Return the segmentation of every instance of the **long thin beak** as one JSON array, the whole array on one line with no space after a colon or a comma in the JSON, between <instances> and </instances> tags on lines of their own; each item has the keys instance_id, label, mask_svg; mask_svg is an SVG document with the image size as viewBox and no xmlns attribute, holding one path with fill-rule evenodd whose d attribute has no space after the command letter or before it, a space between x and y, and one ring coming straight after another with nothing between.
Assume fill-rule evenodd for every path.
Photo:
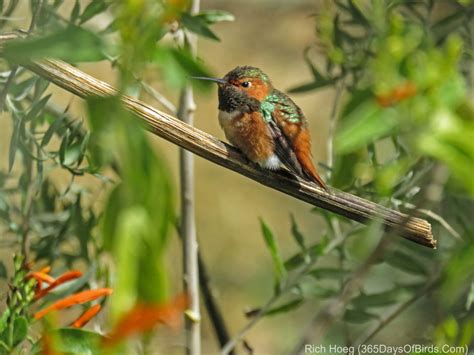
<instances>
[{"instance_id":1,"label":"long thin beak","mask_svg":"<svg viewBox=\"0 0 474 355\"><path fill-rule=\"evenodd\" d=\"M203 80L212 81L221 84L226 84L227 82L223 79L207 77L202 77L193 76L189 77L192 79Z\"/></svg>"}]
</instances>

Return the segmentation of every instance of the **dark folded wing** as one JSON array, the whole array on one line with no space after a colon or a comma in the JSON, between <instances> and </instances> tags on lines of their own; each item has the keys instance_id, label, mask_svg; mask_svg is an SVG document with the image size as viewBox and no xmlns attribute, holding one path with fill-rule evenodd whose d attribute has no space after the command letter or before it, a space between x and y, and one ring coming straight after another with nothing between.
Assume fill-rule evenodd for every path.
<instances>
[{"instance_id":1,"label":"dark folded wing","mask_svg":"<svg viewBox=\"0 0 474 355\"><path fill-rule=\"evenodd\" d=\"M274 119L268 122L269 131L274 141L275 147L275 152L278 157L284 166L290 171L295 174L299 176L303 176L302 168L294 152L290 142L288 138L283 134L280 128Z\"/></svg>"}]
</instances>

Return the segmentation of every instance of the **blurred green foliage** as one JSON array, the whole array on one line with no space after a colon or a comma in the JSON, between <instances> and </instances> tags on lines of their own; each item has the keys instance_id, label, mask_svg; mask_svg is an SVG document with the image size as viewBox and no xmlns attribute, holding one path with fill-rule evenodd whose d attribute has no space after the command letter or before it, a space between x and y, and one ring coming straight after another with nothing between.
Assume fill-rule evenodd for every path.
<instances>
[{"instance_id":1,"label":"blurred green foliage","mask_svg":"<svg viewBox=\"0 0 474 355\"><path fill-rule=\"evenodd\" d=\"M474 213L474 109L472 100L473 56L473 5L459 1L372 1L338 0L327 4L316 16L317 42L303 52L312 77L311 81L290 89L293 94L332 87L337 93L333 105L335 133L330 142L333 166L329 166L329 184L393 208L427 217L434 223L433 233L439 241L439 251L428 251L402 240L391 240L382 256L377 254L385 234L377 223L365 228L315 208L327 221L319 244L306 248L304 233L298 230L293 217L291 232L302 251L284 262L288 276L286 286L271 298L272 302L290 302L276 310L284 312L308 302L313 303L330 296L345 303L342 325L326 326L332 340L351 345L367 342L387 325L383 320L391 317L393 309L402 309L433 291L444 312L433 322L438 328L429 338L437 344L472 345L472 305L474 226L472 220ZM376 272L359 279L357 269L369 261L375 252L378 261L368 266ZM361 288L347 300L343 290L355 279L362 282ZM382 281L375 276L380 267L390 274L390 280L384 279L382 288L373 286ZM324 65L316 65L313 58L324 54ZM270 252L274 259L276 246L270 246Z\"/></svg>"},{"instance_id":2,"label":"blurred green foliage","mask_svg":"<svg viewBox=\"0 0 474 355\"><path fill-rule=\"evenodd\" d=\"M17 66L27 60L51 57L73 62L108 60L119 71L119 94L135 95L143 86L140 78L145 71L156 71L169 88L182 88L189 75L209 76L203 61L194 59L187 50L181 31L188 30L210 40L220 40L209 25L234 19L231 13L212 9L191 16L188 1L127 1L95 0L86 4L76 0L67 17L63 15L64 0L31 0L32 33L22 34L28 38L9 42L4 49L1 77L3 106L10 114L12 132L9 146L8 169L0 172L0 219L2 223L2 245L20 250L23 257L63 269L86 264L89 272L66 288L48 296L47 302L98 283L114 288L108 325L115 323L138 302L162 302L168 298L168 279L164 261L171 223L176 221L172 183L164 157L151 148L139 123L123 110L117 97L88 99L88 124L53 106L47 82ZM455 345L473 344L474 256L474 182L474 128L472 99L473 57L473 4L469 1L338 0L327 3L316 17L317 43L303 51L312 79L290 90L296 94L329 87L339 92L333 104L335 135L328 138L335 149L328 170L329 184L404 212L421 214L432 222L434 235L439 239L439 251L432 252L403 240L393 240L370 268L384 271L385 278L370 273L361 280L361 288L345 302L341 322L331 325L331 338L346 344L369 341L372 327L386 327L382 321L396 309L406 307L430 293L441 312L431 322L430 342ZM275 285L267 306L247 313L249 317L290 313L307 303L323 308L329 299L341 299L345 288L386 235L378 223L365 227L317 209L313 210L326 222L317 242L310 242L292 215L290 235L300 250L288 259L278 246L277 236L283 234L261 220L261 230L275 270ZM0 318L0 347L7 351L24 347L32 320L27 296L18 301L17 292L31 291L17 264L14 275L7 275L7 267L1 262L0 277L12 279L8 307ZM99 341L96 333L67 329L55 329L44 323L45 331L53 335L61 352L92 351ZM1 30L13 29L9 19L19 1L10 1L7 7L2 3ZM90 187L77 180L81 177L90 177L97 189L109 192L104 204L98 203ZM99 28L89 25L100 14L111 20ZM70 183L62 187L54 178L65 174ZM38 350L41 346L37 332L31 340ZM316 65L315 54L324 56L324 65Z\"/></svg>"},{"instance_id":3,"label":"blurred green foliage","mask_svg":"<svg viewBox=\"0 0 474 355\"><path fill-rule=\"evenodd\" d=\"M118 94L136 94L141 75L146 70L156 70L170 87L182 88L190 75L210 76L201 62L194 59L181 43L182 31L186 29L207 37L217 38L209 28L210 23L233 20L232 14L212 9L194 16L188 14L190 3L186 1L121 1L95 0L86 4L76 0L67 18L61 15L67 2L33 0L30 7L32 19L30 29L35 34L25 33L21 39L9 41L3 49L2 55L8 62L1 76L5 101L4 106L11 114L13 128L9 154L9 171L0 173L0 209L5 235L15 236L9 247L20 248L24 258L56 265L61 268L72 267L82 260L90 268L85 276L75 281L67 289L45 298L51 301L67 292L88 288L92 284L102 283L114 287L109 318L111 326L137 304L165 303L168 298L168 282L164 259L170 228L176 220L172 182L164 159L151 147L139 122L123 109L118 97L88 99L88 125L55 107L46 93L48 83L16 65L44 58L56 58L73 63L107 61L120 70ZM69 352L95 351L94 333L67 329L49 330L58 350ZM87 187L76 181L79 176L93 176L100 189L109 191L105 205L98 204ZM107 13L112 21L101 28L88 26L90 19ZM62 172L70 175L70 184L64 189L57 186L53 178ZM26 325L21 339L7 339L7 348L21 347L26 334ZM20 329L8 312L3 314L4 321L8 320L8 329ZM4 12L7 19L19 3L12 0ZM103 261L107 254L113 257L113 266ZM24 323L28 326L35 321L30 316ZM35 352L45 346L36 343Z\"/></svg>"}]
</instances>

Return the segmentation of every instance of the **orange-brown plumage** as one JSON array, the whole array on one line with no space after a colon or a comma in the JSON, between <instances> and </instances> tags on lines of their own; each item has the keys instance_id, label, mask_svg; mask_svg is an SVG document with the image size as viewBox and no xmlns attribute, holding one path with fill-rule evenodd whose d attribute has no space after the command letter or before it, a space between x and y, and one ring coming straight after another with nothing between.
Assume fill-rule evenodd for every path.
<instances>
[{"instance_id":1,"label":"orange-brown plumage","mask_svg":"<svg viewBox=\"0 0 474 355\"><path fill-rule=\"evenodd\" d=\"M238 148L253 162L258 163L263 161L273 154L274 150L274 142L268 131L267 127L259 112L254 112L250 113L242 113L229 120L220 120L221 125L224 130L226 137L232 144Z\"/></svg>"},{"instance_id":2,"label":"orange-brown plumage","mask_svg":"<svg viewBox=\"0 0 474 355\"><path fill-rule=\"evenodd\" d=\"M228 140L237 147L252 161L267 169L275 170L284 167L292 173L303 178L313 181L323 188L327 189L325 184L317 172L311 158L311 139L306 119L302 111L288 96L274 88L268 76L259 69L254 67L246 66L236 68L228 73L223 79L201 78L214 81L219 84L219 121Z\"/></svg>"}]
</instances>

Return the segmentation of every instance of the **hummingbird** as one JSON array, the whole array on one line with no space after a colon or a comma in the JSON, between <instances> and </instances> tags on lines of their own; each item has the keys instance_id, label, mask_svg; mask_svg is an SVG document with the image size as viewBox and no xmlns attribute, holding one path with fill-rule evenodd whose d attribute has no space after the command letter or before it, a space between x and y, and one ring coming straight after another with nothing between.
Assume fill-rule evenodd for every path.
<instances>
[{"instance_id":1,"label":"hummingbird","mask_svg":"<svg viewBox=\"0 0 474 355\"><path fill-rule=\"evenodd\" d=\"M250 66L239 66L227 73L222 79L206 77L193 77L194 79L209 80L218 83L218 119L227 139L231 144L240 149L249 160L265 169L274 170L284 169L301 178L314 182L320 187L327 190L325 183L317 172L311 158L311 138L307 121L302 111L287 95L273 87L271 80L261 69Z\"/></svg>"}]
</instances>

